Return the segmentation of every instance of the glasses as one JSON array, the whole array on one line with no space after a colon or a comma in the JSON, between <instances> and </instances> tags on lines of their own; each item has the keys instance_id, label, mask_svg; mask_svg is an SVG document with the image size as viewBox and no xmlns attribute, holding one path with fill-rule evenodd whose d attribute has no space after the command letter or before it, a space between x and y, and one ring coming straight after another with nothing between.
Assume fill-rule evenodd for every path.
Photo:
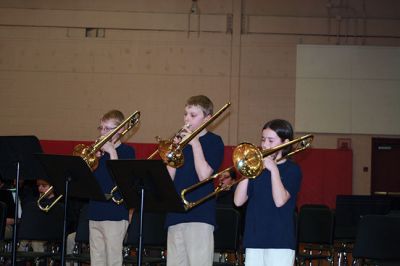
<instances>
[{"instance_id":1,"label":"glasses","mask_svg":"<svg viewBox=\"0 0 400 266\"><path fill-rule=\"evenodd\" d=\"M98 125L97 130L102 131L103 131L103 130L107 132L113 130L117 128L117 126L113 127L109 127L105 126L106 127L99 126Z\"/></svg>"}]
</instances>

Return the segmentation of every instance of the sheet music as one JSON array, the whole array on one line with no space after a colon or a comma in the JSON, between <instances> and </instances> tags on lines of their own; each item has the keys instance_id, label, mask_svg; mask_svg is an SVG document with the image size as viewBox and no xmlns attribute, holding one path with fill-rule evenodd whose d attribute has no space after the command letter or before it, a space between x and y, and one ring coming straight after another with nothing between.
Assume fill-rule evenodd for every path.
<instances>
[{"instance_id":1,"label":"sheet music","mask_svg":"<svg viewBox=\"0 0 400 266\"><path fill-rule=\"evenodd\" d=\"M18 203L18 219L20 219L22 214L21 200L19 198ZM13 200L14 198L14 204L16 201L16 191L14 190L10 191L12 192Z\"/></svg>"}]
</instances>

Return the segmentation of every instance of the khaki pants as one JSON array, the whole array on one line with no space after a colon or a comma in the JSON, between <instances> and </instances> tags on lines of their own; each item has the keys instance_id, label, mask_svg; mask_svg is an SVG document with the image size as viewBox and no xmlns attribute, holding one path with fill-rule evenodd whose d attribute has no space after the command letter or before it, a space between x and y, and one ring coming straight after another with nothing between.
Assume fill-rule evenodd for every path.
<instances>
[{"instance_id":1,"label":"khaki pants","mask_svg":"<svg viewBox=\"0 0 400 266\"><path fill-rule=\"evenodd\" d=\"M204 223L180 223L182 224L173 225L168 228L167 253L167 266L210 266L213 264L214 246L214 239L213 234L214 226Z\"/></svg>"},{"instance_id":2,"label":"khaki pants","mask_svg":"<svg viewBox=\"0 0 400 266\"><path fill-rule=\"evenodd\" d=\"M76 232L75 232L68 234L66 244L66 254L72 254L75 246L75 240ZM66 266L77 266L78 264L79 263L67 262L66 261Z\"/></svg>"},{"instance_id":3,"label":"khaki pants","mask_svg":"<svg viewBox=\"0 0 400 266\"><path fill-rule=\"evenodd\" d=\"M7 240L12 240L13 236L13 229L14 225L12 224L6 224L5 229L4 239Z\"/></svg>"},{"instance_id":4,"label":"khaki pants","mask_svg":"<svg viewBox=\"0 0 400 266\"><path fill-rule=\"evenodd\" d=\"M18 251L27 251L26 248L27 246L31 246L33 252L44 252L45 250L46 241L28 240L23 240L19 241L20 244L18 248Z\"/></svg>"},{"instance_id":5,"label":"khaki pants","mask_svg":"<svg viewBox=\"0 0 400 266\"><path fill-rule=\"evenodd\" d=\"M122 265L122 259L123 242L128 226L128 220L116 221L95 221L89 220L89 239L90 251L91 265L98 266L118 266Z\"/></svg>"}]
</instances>

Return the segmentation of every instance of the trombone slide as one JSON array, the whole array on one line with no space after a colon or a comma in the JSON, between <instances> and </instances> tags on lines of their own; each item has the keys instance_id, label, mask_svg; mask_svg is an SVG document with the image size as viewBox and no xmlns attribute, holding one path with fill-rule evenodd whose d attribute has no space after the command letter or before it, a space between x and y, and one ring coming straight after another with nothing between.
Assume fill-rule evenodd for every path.
<instances>
[{"instance_id":1,"label":"trombone slide","mask_svg":"<svg viewBox=\"0 0 400 266\"><path fill-rule=\"evenodd\" d=\"M45 212L48 212L63 196L62 194L57 197L52 203L45 206L42 206L42 200L46 199L48 195L52 192L53 188L53 186L51 186L45 191L46 192L41 195L40 196L37 201L37 205L39 209Z\"/></svg>"},{"instance_id":2,"label":"trombone slide","mask_svg":"<svg viewBox=\"0 0 400 266\"><path fill-rule=\"evenodd\" d=\"M232 177L231 178L235 179L236 178L236 174L234 170L234 167L229 167L224 170L213 175L193 185L186 188L181 191L181 197L184 204L184 207L186 211L198 205L215 196L224 191L226 191L230 190L233 185L232 183L230 184L224 184L224 181L228 178ZM219 179L219 183L215 188L213 192L196 201L192 202L189 202L186 198L186 194L209 182L216 180L214 179ZM222 176L226 173L230 174L226 176Z\"/></svg>"},{"instance_id":3,"label":"trombone slide","mask_svg":"<svg viewBox=\"0 0 400 266\"><path fill-rule=\"evenodd\" d=\"M304 150L310 147L313 139L313 135L309 134L269 149L262 150L250 143L241 143L233 151L232 157L234 165L223 170L191 186L182 190L181 195L185 210L188 210L202 203L210 198L215 196L224 191L228 191L236 184L247 178L252 179L256 178L261 173L264 168L263 162L262 161L264 157L271 155L280 150L292 145L297 144L294 150L283 157L276 160L277 162ZM235 171L240 173L242 177L234 179L234 181L227 185L220 182L215 188L213 192L194 202L189 202L186 198L186 194L192 191L203 184L212 180L227 172L231 173L232 178Z\"/></svg>"}]
</instances>

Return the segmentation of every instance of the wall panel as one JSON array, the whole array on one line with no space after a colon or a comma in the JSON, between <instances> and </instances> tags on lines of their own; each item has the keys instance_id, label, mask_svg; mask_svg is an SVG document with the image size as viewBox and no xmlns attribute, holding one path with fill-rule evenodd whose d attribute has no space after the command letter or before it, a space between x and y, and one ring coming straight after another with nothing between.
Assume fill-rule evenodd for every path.
<instances>
[{"instance_id":1,"label":"wall panel","mask_svg":"<svg viewBox=\"0 0 400 266\"><path fill-rule=\"evenodd\" d=\"M153 33L130 33L130 38L124 40L126 33L118 30L107 39L43 39L18 37L10 39L2 46L1 55L4 60L0 66L3 70L0 74L0 78L7 86L1 92L2 118L7 122L2 134L14 134L17 127L20 134L36 134L39 138L54 139L93 139L97 133L95 129L100 115L111 108L119 108L127 114L136 110L142 110L141 129L137 131L134 137L138 142L154 142L154 135L168 136L182 126L184 100L194 94L205 94L212 98L217 110L229 100L230 46L230 35L223 34L214 38L215 34L203 33L199 36L188 38L187 33L166 33L155 38ZM228 138L228 115L216 131ZM30 114L34 119L23 119L20 112ZM9 115L16 112L20 114L13 120L8 120ZM51 129L46 128L50 123Z\"/></svg>"},{"instance_id":2,"label":"wall panel","mask_svg":"<svg viewBox=\"0 0 400 266\"><path fill-rule=\"evenodd\" d=\"M0 4L0 135L35 134L41 139L60 140L94 140L98 116L110 108L119 108L127 114L139 108L142 112L142 123L129 141L140 143L154 142L154 135L168 137L182 125L182 109L185 98L193 94L206 93L214 100L216 109L229 100L233 103L230 112L212 126L223 137L226 144L233 145L245 140L258 144L261 125L269 119L280 117L295 123L296 77L296 44L331 45L400 46L399 29L399 0L372 0L332 1L308 0L297 2L290 0L197 0L199 16L191 14L192 0L113 0L68 0L2 0ZM370 141L372 135L330 133L316 133L315 147L335 149L339 138L348 138L352 141L353 157L353 193L358 194L369 193ZM382 68L376 63L373 70L378 73ZM321 106L317 113L324 113L327 106ZM92 36L100 26L100 37ZM387 104L382 99L374 104ZM330 56L330 62L339 59ZM319 83L325 88L332 85ZM88 26L96 29L87 31ZM396 95L385 94L391 98Z\"/></svg>"},{"instance_id":3,"label":"wall panel","mask_svg":"<svg viewBox=\"0 0 400 266\"><path fill-rule=\"evenodd\" d=\"M313 132L328 133L361 134L380 134L393 135L400 134L400 126L397 122L400 115L400 108L398 104L400 97L399 87L400 83L400 49L392 47L329 46L298 45L298 54L296 88L296 128L300 131L309 130Z\"/></svg>"}]
</instances>

